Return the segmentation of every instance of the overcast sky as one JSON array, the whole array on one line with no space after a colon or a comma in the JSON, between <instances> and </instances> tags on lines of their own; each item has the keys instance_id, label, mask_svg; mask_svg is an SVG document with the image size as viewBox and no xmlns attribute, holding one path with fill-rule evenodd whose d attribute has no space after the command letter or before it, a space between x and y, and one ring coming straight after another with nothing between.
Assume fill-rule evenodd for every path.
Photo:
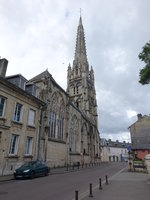
<instances>
[{"instance_id":1,"label":"overcast sky","mask_svg":"<svg viewBox=\"0 0 150 200\"><path fill-rule=\"evenodd\" d=\"M95 73L95 80L97 96L99 119L99 129L101 137L124 141L122 140L130 141L130 136L128 127L137 120L137 113L144 115L150 115L150 85L143 86L138 83L139 77L139 70L145 65L138 58L138 54L142 51L142 47L150 40L150 0L0 0L0 54L1 58L6 58L9 62L7 75L22 74L25 78L29 79L42 72L47 69L49 70L56 82L62 86L66 91L67 75L67 70L69 63L72 63L74 57L77 28L79 22L80 8L82 8L82 20L85 33L87 53L89 65L92 65Z\"/></svg>"}]
</instances>

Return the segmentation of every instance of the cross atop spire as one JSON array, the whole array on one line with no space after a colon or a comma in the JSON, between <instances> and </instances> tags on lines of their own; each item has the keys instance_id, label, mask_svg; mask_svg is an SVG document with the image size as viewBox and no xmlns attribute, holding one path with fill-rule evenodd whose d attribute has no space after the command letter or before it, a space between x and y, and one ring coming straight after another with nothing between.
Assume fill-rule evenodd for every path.
<instances>
[{"instance_id":1,"label":"cross atop spire","mask_svg":"<svg viewBox=\"0 0 150 200\"><path fill-rule=\"evenodd\" d=\"M79 25L82 25L82 9L80 7L80 14Z\"/></svg>"},{"instance_id":2,"label":"cross atop spire","mask_svg":"<svg viewBox=\"0 0 150 200\"><path fill-rule=\"evenodd\" d=\"M82 11L81 7L80 10L80 16L81 18Z\"/></svg>"}]
</instances>

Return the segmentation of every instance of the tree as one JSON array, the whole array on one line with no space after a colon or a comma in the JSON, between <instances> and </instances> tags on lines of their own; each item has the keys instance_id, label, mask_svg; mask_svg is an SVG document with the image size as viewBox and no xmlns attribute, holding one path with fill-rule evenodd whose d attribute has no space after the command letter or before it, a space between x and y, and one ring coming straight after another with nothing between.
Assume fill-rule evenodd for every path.
<instances>
[{"instance_id":1,"label":"tree","mask_svg":"<svg viewBox=\"0 0 150 200\"><path fill-rule=\"evenodd\" d=\"M143 50L139 55L139 59L145 62L146 65L145 66L143 69L141 69L139 74L140 78L139 82L143 85L145 84L149 84L150 82L150 40L149 43L148 41L144 47L143 46Z\"/></svg>"}]
</instances>

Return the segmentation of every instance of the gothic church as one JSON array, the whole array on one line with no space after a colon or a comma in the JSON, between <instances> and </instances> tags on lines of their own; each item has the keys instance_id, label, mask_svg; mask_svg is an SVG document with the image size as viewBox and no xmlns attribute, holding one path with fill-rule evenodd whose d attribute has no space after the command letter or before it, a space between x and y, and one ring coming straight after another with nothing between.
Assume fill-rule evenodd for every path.
<instances>
[{"instance_id":1,"label":"gothic church","mask_svg":"<svg viewBox=\"0 0 150 200\"><path fill-rule=\"evenodd\" d=\"M0 136L2 145L0 145L0 157L0 174L8 174L22 164L27 161L38 159L46 161L50 167L65 166L71 166L75 164L95 163L100 161L100 137L98 129L98 121L97 106L94 73L92 66L89 70L89 66L87 58L84 31L82 23L82 18L80 17L77 31L77 35L75 51L75 55L72 66L69 63L67 77L67 89L66 91L58 84L47 70L29 80L26 79L20 74L9 77L5 77L8 61L5 59L0 59Z\"/></svg>"},{"instance_id":2,"label":"gothic church","mask_svg":"<svg viewBox=\"0 0 150 200\"><path fill-rule=\"evenodd\" d=\"M94 75L93 68L90 71L86 53L86 47L85 42L84 29L82 23L82 18L80 17L77 33L76 46L75 51L75 55L72 67L71 67L70 63L68 68L67 83L67 93L57 84L48 71L46 71L30 80L29 82L34 84L38 87L39 91L39 98L45 102L46 102L46 107L43 111L43 116L41 131L40 136L41 140L40 141L39 158L47 161L50 166L62 166L67 164L71 165L78 162L80 164L92 162L97 162L100 158L99 143L99 139L97 107Z\"/></svg>"}]
</instances>

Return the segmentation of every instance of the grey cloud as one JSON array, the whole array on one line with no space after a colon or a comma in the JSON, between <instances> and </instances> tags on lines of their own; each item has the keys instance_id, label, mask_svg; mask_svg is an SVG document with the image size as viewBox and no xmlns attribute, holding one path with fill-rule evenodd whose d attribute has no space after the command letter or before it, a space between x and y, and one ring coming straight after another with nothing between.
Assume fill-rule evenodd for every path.
<instances>
[{"instance_id":1,"label":"grey cloud","mask_svg":"<svg viewBox=\"0 0 150 200\"><path fill-rule=\"evenodd\" d=\"M102 136L111 137L115 139L129 139L129 133L127 128L136 120L136 115L130 118L126 113L131 110L137 113L150 114L149 103L150 95L149 90L150 86L143 86L138 83L139 75L139 69L143 67L144 63L139 62L138 55L144 45L150 38L150 28L149 24L150 14L150 4L149 0L105 0L88 0L83 0L79 2L75 0L54 1L45 0L41 2L40 0L34 1L25 0L15 1L7 1L1 0L0 9L0 56L5 57L9 60L8 75L16 73L21 73L29 79L47 68L59 84L66 90L67 68L69 63L73 61L75 47L77 27L79 19L79 9L82 8L82 16L85 33L87 52L89 63L94 67L97 96L99 119L99 129ZM61 72L58 75L57 71Z\"/></svg>"}]
</instances>

